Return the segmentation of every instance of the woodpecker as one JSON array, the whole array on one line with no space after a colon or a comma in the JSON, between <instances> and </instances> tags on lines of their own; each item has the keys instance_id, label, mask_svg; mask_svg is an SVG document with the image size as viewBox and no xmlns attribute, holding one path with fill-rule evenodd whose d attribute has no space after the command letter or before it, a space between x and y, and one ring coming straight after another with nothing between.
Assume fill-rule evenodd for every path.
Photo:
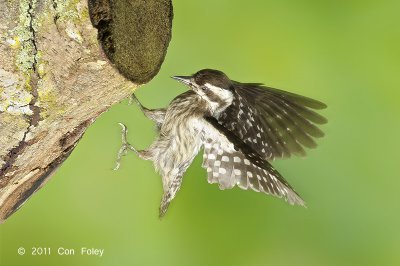
<instances>
[{"instance_id":1,"label":"woodpecker","mask_svg":"<svg viewBox=\"0 0 400 266\"><path fill-rule=\"evenodd\" d=\"M275 159L288 157L292 155L305 156L305 148L316 148L315 138L323 137L324 133L316 126L328 121L312 109L323 109L327 106L320 101L274 88L267 87L260 83L242 83L231 80L221 71L204 68L191 76L173 76L172 78L184 84L191 89L174 98L167 108L159 109L149 109L143 106L134 95L132 96L146 116L157 124L159 135L149 148L139 151L126 141L127 129L122 123L122 146L118 153L116 170L119 166L121 158L130 150L134 151L141 159L153 161L154 167L162 175L163 193L159 213L160 217L164 216L171 201L176 195L181 186L184 173L200 150L203 149L203 167L207 170L208 183L217 183L220 189L231 189L236 185L241 189L261 192L285 199L289 204L305 206L305 202L281 175L269 162Z\"/></svg>"}]
</instances>

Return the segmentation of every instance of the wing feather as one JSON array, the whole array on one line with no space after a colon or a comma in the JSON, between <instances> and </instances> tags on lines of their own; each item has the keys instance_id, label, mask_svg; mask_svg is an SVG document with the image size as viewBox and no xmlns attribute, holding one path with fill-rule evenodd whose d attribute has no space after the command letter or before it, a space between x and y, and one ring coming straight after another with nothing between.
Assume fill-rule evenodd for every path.
<instances>
[{"instance_id":1,"label":"wing feather","mask_svg":"<svg viewBox=\"0 0 400 266\"><path fill-rule=\"evenodd\" d=\"M202 141L204 149L202 166L207 169L208 183L217 183L221 189L230 189L236 185L242 189L251 189L258 192L263 192L281 198L283 198L291 204L306 205L301 198L283 177L266 161L259 156L258 153L227 129L220 125L216 119L211 117L205 117L204 138Z\"/></svg>"},{"instance_id":2,"label":"wing feather","mask_svg":"<svg viewBox=\"0 0 400 266\"><path fill-rule=\"evenodd\" d=\"M257 152L262 158L266 160L289 157L293 154L303 157L306 153L304 148L316 148L315 138L323 137L324 133L316 126L328 122L324 117L312 110L313 109L317 110L326 108L325 104L321 102L307 97L276 89L267 87L254 83L244 83L234 82L233 88L235 96L232 105L227 108L225 112L218 117L218 122Z\"/></svg>"}]
</instances>

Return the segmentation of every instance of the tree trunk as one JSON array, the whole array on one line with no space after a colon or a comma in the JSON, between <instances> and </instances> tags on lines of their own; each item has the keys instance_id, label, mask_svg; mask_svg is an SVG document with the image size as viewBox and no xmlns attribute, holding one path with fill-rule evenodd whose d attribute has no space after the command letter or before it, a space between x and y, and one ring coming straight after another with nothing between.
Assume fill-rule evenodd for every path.
<instances>
[{"instance_id":1,"label":"tree trunk","mask_svg":"<svg viewBox=\"0 0 400 266\"><path fill-rule=\"evenodd\" d=\"M151 29L156 29L161 38L152 38L152 43L145 42L147 46L136 45L128 48L135 58L128 62L134 62L139 66L147 66L151 71L136 71L137 80L125 78L126 68L119 66L110 56L108 51L103 52L99 45L101 23L95 24L97 18L91 20L99 31L94 28L90 21L87 1L79 0L64 1L60 0L0 0L0 186L0 223L14 212L35 192L44 185L51 175L70 154L89 125L112 105L129 96L139 84L146 82L157 73L165 55L170 36L171 24L161 20L164 28L154 25L150 27L152 20L160 11L160 6L165 9L160 13L171 22L172 18L172 9L170 1L149 1L158 4L151 6L145 1L118 1L141 8L140 12L130 14L138 19L131 23L146 23L145 28L137 31L144 36L148 36ZM89 3L106 3L112 7L113 0L102 0ZM113 29L118 29L114 13L106 16L114 18ZM158 12L141 12L148 8L156 8ZM112 52L118 51L120 45L113 43ZM143 51L144 47L151 47L152 51ZM121 20L125 23L125 16L131 16L124 13ZM135 28L141 28L143 24L135 24ZM152 61L147 65L142 60ZM117 43L118 37L111 40ZM140 56L146 52L145 58Z\"/></svg>"}]
</instances>

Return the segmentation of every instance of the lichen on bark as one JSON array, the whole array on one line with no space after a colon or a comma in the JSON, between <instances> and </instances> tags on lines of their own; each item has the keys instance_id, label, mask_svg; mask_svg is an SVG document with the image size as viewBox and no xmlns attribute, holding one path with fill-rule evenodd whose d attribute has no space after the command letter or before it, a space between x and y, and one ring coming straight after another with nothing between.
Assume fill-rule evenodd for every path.
<instances>
[{"instance_id":1,"label":"lichen on bark","mask_svg":"<svg viewBox=\"0 0 400 266\"><path fill-rule=\"evenodd\" d=\"M137 85L121 75L122 71L117 71L118 65L111 62L99 46L97 39L97 31L91 24L88 14L87 0L21 0L21 1L0 1L0 17L5 18L0 27L0 221L3 221L14 212L36 191L45 183L54 171L69 155L89 125L113 104L120 101L130 95ZM164 27L159 27L161 39L153 39L154 44L149 44L148 56L154 55L152 76L146 75L143 80L148 80L157 73L165 54L171 33L172 7L170 1L149 1L148 9L152 9L158 3L164 7L164 12L160 11L161 21L168 20ZM136 13L137 16L143 16L142 20L158 27L159 18L154 17L154 12ZM143 51L132 45L130 53L136 61L134 63L140 65ZM138 7L146 9L146 1L124 1L124 3L134 3L130 7ZM113 12L113 16L118 18L118 12ZM151 60L146 62L148 67ZM137 23L137 27L144 26Z\"/></svg>"}]
</instances>

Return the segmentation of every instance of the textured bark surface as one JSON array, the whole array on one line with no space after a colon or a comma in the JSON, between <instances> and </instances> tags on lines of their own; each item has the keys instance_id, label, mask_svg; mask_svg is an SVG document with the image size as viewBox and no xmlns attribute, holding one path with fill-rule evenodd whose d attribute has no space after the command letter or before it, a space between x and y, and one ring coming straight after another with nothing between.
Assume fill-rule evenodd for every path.
<instances>
[{"instance_id":1,"label":"textured bark surface","mask_svg":"<svg viewBox=\"0 0 400 266\"><path fill-rule=\"evenodd\" d=\"M112 105L127 97L137 86L123 77L109 61L101 50L97 40L97 31L91 24L86 1L38 0L0 0L0 15L1 19L0 30L0 223L17 210L27 199L45 183L57 167L68 157L87 128L97 117ZM157 71L160 65L156 65Z\"/></svg>"}]
</instances>

